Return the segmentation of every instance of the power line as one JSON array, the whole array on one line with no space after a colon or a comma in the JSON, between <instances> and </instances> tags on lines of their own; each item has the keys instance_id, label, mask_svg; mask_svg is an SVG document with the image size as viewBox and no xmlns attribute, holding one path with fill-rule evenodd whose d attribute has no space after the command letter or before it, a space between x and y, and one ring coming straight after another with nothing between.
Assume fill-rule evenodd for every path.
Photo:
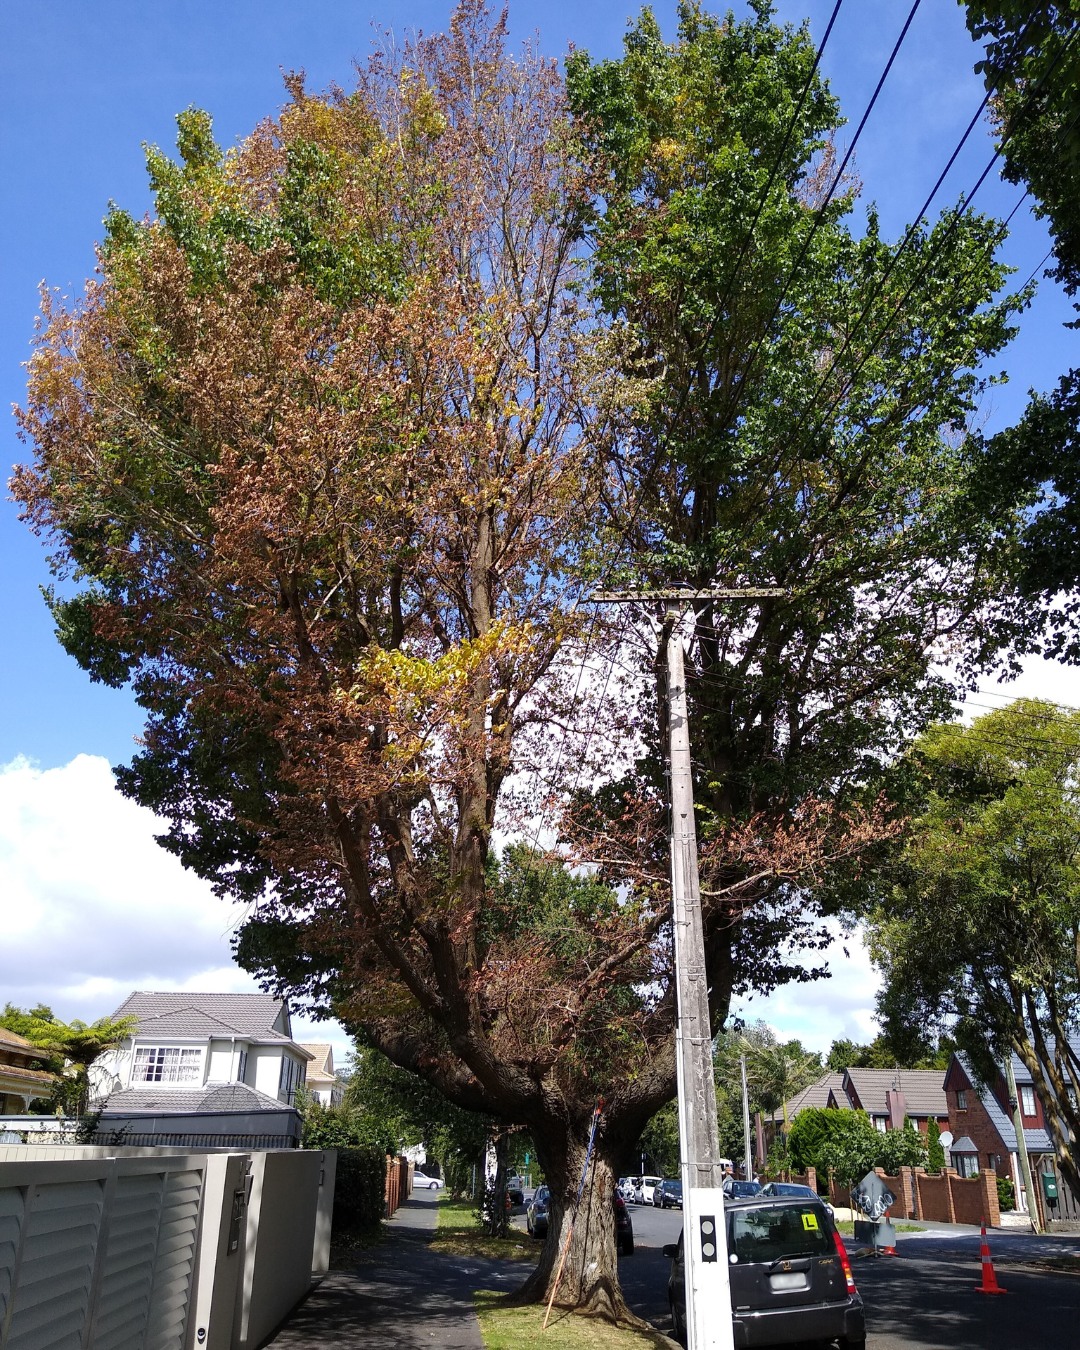
<instances>
[{"instance_id":1,"label":"power line","mask_svg":"<svg viewBox=\"0 0 1080 1350\"><path fill-rule=\"evenodd\" d=\"M915 219L891 258L854 325L849 329L842 344L818 384L803 414L804 418L811 413L856 335L865 324L877 298L916 235L933 199L989 101L987 93ZM881 327L871 340L861 360L847 378L849 385L861 372L916 288L922 283L943 252L946 242L955 231L994 166L1002 156L1009 137L1007 132L983 169L975 184L963 199L963 205L955 209L938 240L935 253L932 233L928 238L931 244L919 268ZM1025 103L1033 100L1041 94L1042 86L1080 33L1080 27L1074 27L1066 38L1054 59L1036 82L1025 92ZM819 434L845 399L845 391L841 390L802 440L806 441ZM1017 211L1030 194L1026 189L1002 225L984 255L1000 243ZM1077 121L1075 116L1073 122L1058 133L1059 142Z\"/></svg>"},{"instance_id":2,"label":"power line","mask_svg":"<svg viewBox=\"0 0 1080 1350\"><path fill-rule=\"evenodd\" d=\"M895 42L854 135L826 193L816 212L810 228L751 355L736 377L736 399L732 414L736 411L751 372L768 336L770 330L807 255L812 242L824 220L825 212L842 180L848 164L889 74L921 2L915 1Z\"/></svg>"}]
</instances>

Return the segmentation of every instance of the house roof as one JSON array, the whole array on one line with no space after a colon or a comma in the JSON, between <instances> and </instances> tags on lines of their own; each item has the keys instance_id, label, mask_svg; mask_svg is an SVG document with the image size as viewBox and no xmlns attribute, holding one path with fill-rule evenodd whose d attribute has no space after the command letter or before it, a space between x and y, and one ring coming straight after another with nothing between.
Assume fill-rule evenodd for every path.
<instances>
[{"instance_id":1,"label":"house roof","mask_svg":"<svg viewBox=\"0 0 1080 1350\"><path fill-rule=\"evenodd\" d=\"M897 1086L903 1095L906 1111L909 1116L936 1116L947 1119L948 1108L944 1085L944 1070L932 1070L849 1068L844 1072L863 1108L870 1114L884 1115L888 1113L887 1096L888 1091Z\"/></svg>"},{"instance_id":2,"label":"house roof","mask_svg":"<svg viewBox=\"0 0 1080 1350\"><path fill-rule=\"evenodd\" d=\"M129 996L113 1015L114 1020L123 1017L135 1017L137 1021L136 1035L141 1038L151 1036L181 1040L187 1039L204 1041L212 1037L241 1037L251 1041L295 1044L288 1035L277 1030L274 1025L284 1013L285 1026L289 1025L287 1007L284 1000L263 994L232 994L136 991Z\"/></svg>"},{"instance_id":3,"label":"house roof","mask_svg":"<svg viewBox=\"0 0 1080 1350\"><path fill-rule=\"evenodd\" d=\"M46 1058L47 1052L39 1047L35 1046L28 1040L18 1034L4 1028L0 1027L0 1052L6 1049L35 1058L41 1059Z\"/></svg>"},{"instance_id":4,"label":"house roof","mask_svg":"<svg viewBox=\"0 0 1080 1350\"><path fill-rule=\"evenodd\" d=\"M28 1084L35 1084L49 1087L56 1081L55 1075L44 1070L27 1068L6 1063L0 1060L0 1079Z\"/></svg>"},{"instance_id":5,"label":"house roof","mask_svg":"<svg viewBox=\"0 0 1080 1350\"><path fill-rule=\"evenodd\" d=\"M279 1112L292 1110L286 1104L245 1084L233 1082L224 1084L211 1084L193 1088L143 1088L119 1089L110 1094L100 1108L104 1116L112 1116L237 1113L272 1111Z\"/></svg>"},{"instance_id":6,"label":"house roof","mask_svg":"<svg viewBox=\"0 0 1080 1350\"><path fill-rule=\"evenodd\" d=\"M332 1047L329 1043L301 1043L301 1048L309 1053L312 1057L312 1061L307 1067L306 1078L309 1085L313 1083L325 1083L329 1084L338 1082L333 1066Z\"/></svg>"},{"instance_id":7,"label":"house roof","mask_svg":"<svg viewBox=\"0 0 1080 1350\"><path fill-rule=\"evenodd\" d=\"M1015 1128L1009 1112L1001 1106L994 1092L987 1086L980 1083L972 1065L965 1055L958 1054L954 1057L960 1063L999 1135L1005 1148L1010 1152L1017 1152L1017 1141ZM1053 1153L1053 1146L1048 1131L1043 1128L1024 1128L1024 1137L1027 1148L1032 1153ZM1018 1084L1032 1084L1031 1074L1017 1057L1013 1055L1013 1071Z\"/></svg>"},{"instance_id":8,"label":"house roof","mask_svg":"<svg viewBox=\"0 0 1080 1350\"><path fill-rule=\"evenodd\" d=\"M977 1154L979 1150L973 1140L966 1135L953 1142L949 1150L954 1153L972 1153Z\"/></svg>"},{"instance_id":9,"label":"house roof","mask_svg":"<svg viewBox=\"0 0 1080 1350\"><path fill-rule=\"evenodd\" d=\"M784 1105L783 1112L789 1120L803 1110L809 1108L827 1108L830 1091L840 1089L843 1076L840 1071L829 1071L815 1082L795 1095Z\"/></svg>"}]
</instances>

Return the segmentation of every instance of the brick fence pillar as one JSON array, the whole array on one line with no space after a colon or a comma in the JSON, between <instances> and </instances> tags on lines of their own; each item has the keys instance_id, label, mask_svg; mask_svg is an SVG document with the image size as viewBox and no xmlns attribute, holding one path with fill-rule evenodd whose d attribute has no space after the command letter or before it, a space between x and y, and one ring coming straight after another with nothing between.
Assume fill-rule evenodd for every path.
<instances>
[{"instance_id":1,"label":"brick fence pillar","mask_svg":"<svg viewBox=\"0 0 1080 1350\"><path fill-rule=\"evenodd\" d=\"M912 1217L918 1219L922 1217L922 1205L919 1181L920 1176L925 1176L925 1168L917 1168L911 1170L912 1201L913 1199Z\"/></svg>"},{"instance_id":2,"label":"brick fence pillar","mask_svg":"<svg viewBox=\"0 0 1080 1350\"><path fill-rule=\"evenodd\" d=\"M898 1198L903 1207L903 1213L901 1217L908 1218L916 1218L916 1207L913 1176L913 1170L909 1167L901 1167L899 1171L901 1194Z\"/></svg>"},{"instance_id":3,"label":"brick fence pillar","mask_svg":"<svg viewBox=\"0 0 1080 1350\"><path fill-rule=\"evenodd\" d=\"M953 1190L953 1186L959 1179L957 1172L951 1168L945 1168L942 1173L946 1180L946 1192L949 1223L956 1223L956 1217L955 1200Z\"/></svg>"},{"instance_id":4,"label":"brick fence pillar","mask_svg":"<svg viewBox=\"0 0 1080 1350\"><path fill-rule=\"evenodd\" d=\"M997 1172L987 1169L980 1172L979 1176L983 1184L983 1202L987 1225L995 1227L1000 1226L1000 1210L997 1186Z\"/></svg>"}]
</instances>

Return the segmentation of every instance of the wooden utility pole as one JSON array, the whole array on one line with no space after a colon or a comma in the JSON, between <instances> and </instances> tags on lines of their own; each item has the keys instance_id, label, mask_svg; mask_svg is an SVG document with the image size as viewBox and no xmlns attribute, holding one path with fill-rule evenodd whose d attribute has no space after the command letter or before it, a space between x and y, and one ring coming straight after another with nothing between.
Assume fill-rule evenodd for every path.
<instances>
[{"instance_id":1,"label":"wooden utility pole","mask_svg":"<svg viewBox=\"0 0 1080 1350\"><path fill-rule=\"evenodd\" d=\"M718 588L700 592L685 590L598 593L593 599L609 603L663 603L669 636L666 650L671 816L672 923L677 1004L676 1047L683 1203L684 1259L688 1350L734 1350L726 1233L718 1137L711 1027L700 893L682 635L679 630L686 606L696 600L765 598L785 594L780 588Z\"/></svg>"}]
</instances>

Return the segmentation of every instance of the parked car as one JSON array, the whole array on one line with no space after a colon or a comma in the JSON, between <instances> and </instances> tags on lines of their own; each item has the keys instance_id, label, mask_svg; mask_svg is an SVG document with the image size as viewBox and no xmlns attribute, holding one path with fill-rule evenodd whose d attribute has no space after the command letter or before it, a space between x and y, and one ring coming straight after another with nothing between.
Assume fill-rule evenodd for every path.
<instances>
[{"instance_id":1,"label":"parked car","mask_svg":"<svg viewBox=\"0 0 1080 1350\"><path fill-rule=\"evenodd\" d=\"M666 1178L654 1191L654 1204L664 1209L677 1207L681 1209L683 1204L682 1197L682 1181L678 1179Z\"/></svg>"},{"instance_id":2,"label":"parked car","mask_svg":"<svg viewBox=\"0 0 1080 1350\"><path fill-rule=\"evenodd\" d=\"M837 1340L841 1350L866 1350L865 1315L844 1243L822 1201L800 1197L758 1196L725 1201L731 1303L736 1345L749 1348L797 1342ZM668 1283L668 1296L676 1337L686 1340L686 1316L684 1245L682 1233L677 1243L663 1247L672 1262Z\"/></svg>"},{"instance_id":3,"label":"parked car","mask_svg":"<svg viewBox=\"0 0 1080 1350\"><path fill-rule=\"evenodd\" d=\"M636 1192L637 1203L652 1204L655 1188L661 1184L663 1178L656 1176L642 1176Z\"/></svg>"},{"instance_id":4,"label":"parked car","mask_svg":"<svg viewBox=\"0 0 1080 1350\"><path fill-rule=\"evenodd\" d=\"M726 1192L733 1198L747 1198L759 1194L763 1189L761 1183L753 1180L736 1180L732 1182L730 1191Z\"/></svg>"},{"instance_id":5,"label":"parked car","mask_svg":"<svg viewBox=\"0 0 1080 1350\"><path fill-rule=\"evenodd\" d=\"M527 1232L535 1238L542 1239L547 1235L550 1204L550 1191L547 1185L541 1184L536 1189L528 1204L526 1211L526 1224Z\"/></svg>"},{"instance_id":6,"label":"parked car","mask_svg":"<svg viewBox=\"0 0 1080 1350\"><path fill-rule=\"evenodd\" d=\"M540 1185L536 1190L526 1209L526 1227L529 1234L538 1240L547 1236L550 1211L550 1191L547 1185ZM632 1218L623 1197L617 1191L614 1195L614 1208L618 1253L629 1256L634 1254L634 1240Z\"/></svg>"},{"instance_id":7,"label":"parked car","mask_svg":"<svg viewBox=\"0 0 1080 1350\"><path fill-rule=\"evenodd\" d=\"M432 1190L436 1190L443 1187L444 1183L443 1178L427 1175L416 1168L413 1175L413 1188L426 1188Z\"/></svg>"},{"instance_id":8,"label":"parked car","mask_svg":"<svg viewBox=\"0 0 1080 1350\"><path fill-rule=\"evenodd\" d=\"M506 1191L512 1205L522 1205L524 1202L525 1179L518 1175L507 1177L506 1187Z\"/></svg>"},{"instance_id":9,"label":"parked car","mask_svg":"<svg viewBox=\"0 0 1080 1350\"><path fill-rule=\"evenodd\" d=\"M820 1199L831 1217L835 1218L833 1206L810 1187L802 1184L778 1181L770 1181L761 1188L761 1194L768 1196L793 1196Z\"/></svg>"}]
</instances>

